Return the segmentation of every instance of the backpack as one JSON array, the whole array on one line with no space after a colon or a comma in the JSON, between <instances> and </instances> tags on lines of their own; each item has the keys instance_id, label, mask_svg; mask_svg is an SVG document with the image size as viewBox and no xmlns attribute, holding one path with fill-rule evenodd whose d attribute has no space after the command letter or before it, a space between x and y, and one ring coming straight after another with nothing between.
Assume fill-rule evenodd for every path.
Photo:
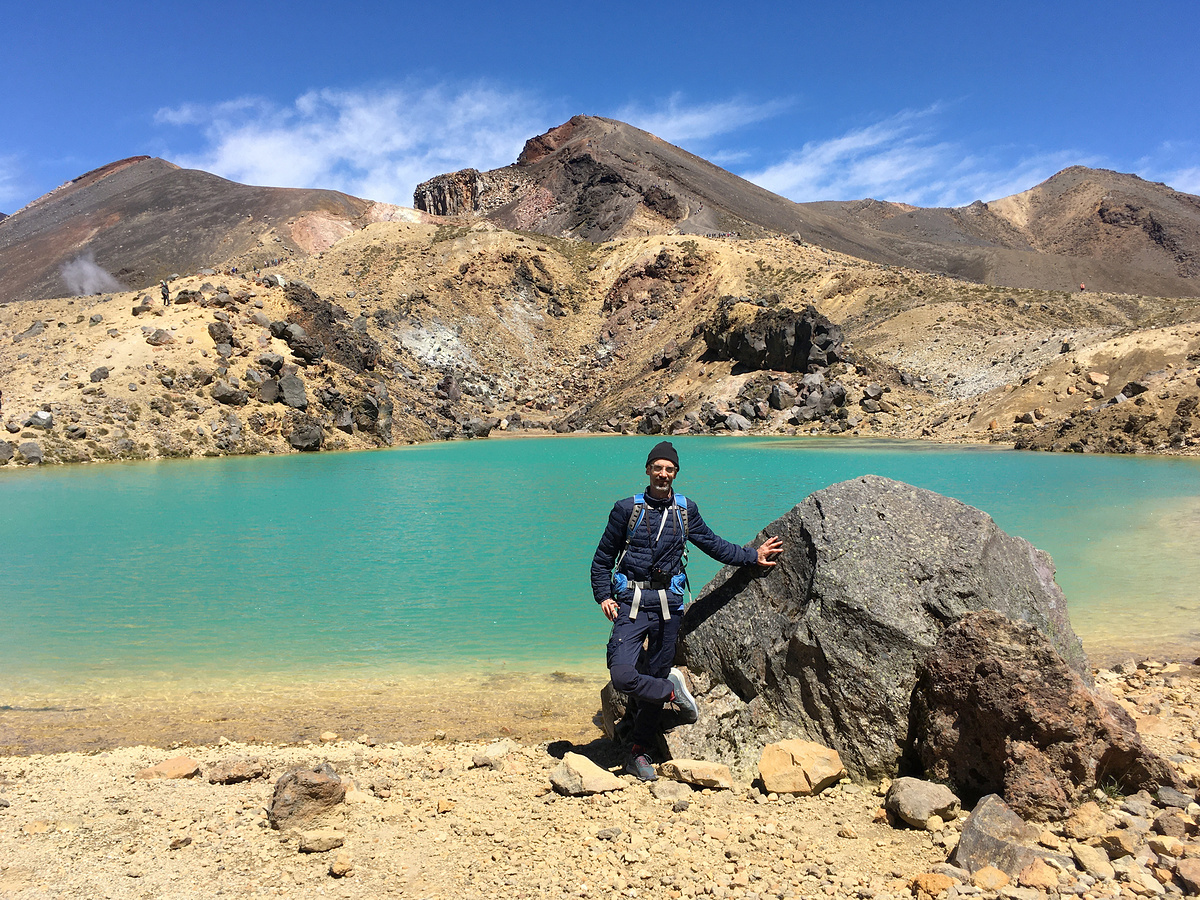
<instances>
[{"instance_id":1,"label":"backpack","mask_svg":"<svg viewBox=\"0 0 1200 900\"><path fill-rule=\"evenodd\" d=\"M686 567L688 560L688 514L686 497L675 492L673 505L664 511L664 517L673 510L680 525L683 537L683 551L680 563L681 573L683 577L683 586L687 588L690 601L690 586L686 578ZM623 548L616 558L613 568L619 570L634 534L643 519L646 506L644 493L634 494L634 505L628 520L625 543ZM618 575L619 580L625 576Z\"/></svg>"}]
</instances>

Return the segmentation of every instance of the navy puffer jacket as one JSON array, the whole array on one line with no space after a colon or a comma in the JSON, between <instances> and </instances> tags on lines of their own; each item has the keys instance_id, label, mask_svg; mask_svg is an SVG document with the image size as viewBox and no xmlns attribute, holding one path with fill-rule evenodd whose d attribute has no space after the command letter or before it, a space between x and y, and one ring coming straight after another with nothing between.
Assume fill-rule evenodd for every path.
<instances>
[{"instance_id":1,"label":"navy puffer jacket","mask_svg":"<svg viewBox=\"0 0 1200 900\"><path fill-rule=\"evenodd\" d=\"M645 513L631 538L619 571L632 581L649 581L652 566L672 575L680 573L685 542L676 513L669 511L675 496L661 500L651 497L648 487L644 493ZM591 583L595 600L598 604L615 595L612 581L614 565L625 545L628 523L636 500L632 496L617 502L610 513L605 530L594 555L591 567ZM687 522L687 540L711 557L722 563L743 566L757 562L757 550L747 547L741 547L718 536L704 522L695 503L689 497L686 501L688 513Z\"/></svg>"}]
</instances>

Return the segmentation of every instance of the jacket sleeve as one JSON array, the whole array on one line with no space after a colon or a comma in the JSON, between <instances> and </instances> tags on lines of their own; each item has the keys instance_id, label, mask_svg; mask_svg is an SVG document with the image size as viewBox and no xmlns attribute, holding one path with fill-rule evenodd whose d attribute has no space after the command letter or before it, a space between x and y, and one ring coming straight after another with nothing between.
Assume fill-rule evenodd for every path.
<instances>
[{"instance_id":1,"label":"jacket sleeve","mask_svg":"<svg viewBox=\"0 0 1200 900\"><path fill-rule=\"evenodd\" d=\"M690 498L687 502L688 510L688 540L709 556L724 564L742 566L750 565L757 562L758 556L756 549L736 545L722 538L711 530L703 520L695 503Z\"/></svg>"},{"instance_id":2,"label":"jacket sleeve","mask_svg":"<svg viewBox=\"0 0 1200 900\"><path fill-rule=\"evenodd\" d=\"M611 511L603 534L594 555L591 566L591 584L595 601L597 605L612 596L611 575L617 556L624 547L629 514L632 510L632 500L623 500L616 503Z\"/></svg>"}]
</instances>

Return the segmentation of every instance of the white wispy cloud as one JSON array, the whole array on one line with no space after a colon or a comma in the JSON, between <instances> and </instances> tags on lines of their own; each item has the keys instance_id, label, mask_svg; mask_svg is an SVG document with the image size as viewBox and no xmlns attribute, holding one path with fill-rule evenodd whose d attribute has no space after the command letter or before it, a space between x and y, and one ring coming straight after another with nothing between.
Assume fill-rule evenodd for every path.
<instances>
[{"instance_id":1,"label":"white wispy cloud","mask_svg":"<svg viewBox=\"0 0 1200 900\"><path fill-rule=\"evenodd\" d=\"M1164 141L1154 148L1137 162L1135 171L1143 177L1153 181L1160 181L1179 191L1200 196L1200 146L1190 141Z\"/></svg>"},{"instance_id":2,"label":"white wispy cloud","mask_svg":"<svg viewBox=\"0 0 1200 900\"><path fill-rule=\"evenodd\" d=\"M0 212L6 212L10 214L15 211L14 204L18 203L25 195L25 188L22 167L17 157L11 156L0 156Z\"/></svg>"},{"instance_id":3,"label":"white wispy cloud","mask_svg":"<svg viewBox=\"0 0 1200 900\"><path fill-rule=\"evenodd\" d=\"M1162 173L1158 178L1176 190L1195 195L1200 195L1200 166L1184 168Z\"/></svg>"},{"instance_id":4,"label":"white wispy cloud","mask_svg":"<svg viewBox=\"0 0 1200 900\"><path fill-rule=\"evenodd\" d=\"M514 163L526 139L560 123L547 115L546 104L521 92L483 86L409 85L370 90L315 90L302 95L285 107L257 97L238 98L214 105L184 104L158 111L156 121L162 125L199 130L202 146L198 152L175 155L172 161L246 183L277 186L333 188L371 199L411 206L414 186L431 176L467 167L486 169Z\"/></svg>"},{"instance_id":5,"label":"white wispy cloud","mask_svg":"<svg viewBox=\"0 0 1200 900\"><path fill-rule=\"evenodd\" d=\"M413 82L373 89L313 90L284 105L261 97L242 97L215 104L181 104L158 111L157 124L178 135L174 142L199 149L166 154L176 162L251 184L334 188L368 198L409 205L415 185L434 175L467 167L489 169L513 163L527 139L567 120L566 99L550 102L517 89L491 84L448 85ZM770 158L762 145L768 129L771 143L800 126L789 117L793 99L750 100L744 97L690 101L677 92L658 102L626 105L611 115L675 143L690 143L692 150L768 189L797 201L872 198L930 206L962 206L977 199L991 200L1028 189L1068 165L1082 164L1135 172L1186 192L1200 193L1200 169L1194 147L1164 144L1139 161L1122 163L1077 150L1011 146L975 147L951 133L945 104L903 111L848 130L808 140L797 150ZM0 205L18 195L15 160L0 157Z\"/></svg>"},{"instance_id":6,"label":"white wispy cloud","mask_svg":"<svg viewBox=\"0 0 1200 900\"><path fill-rule=\"evenodd\" d=\"M1097 165L1096 158L1071 150L1043 153L1013 154L1010 148L978 153L940 135L940 107L917 111L906 111L827 139L810 141L780 162L744 174L745 178L795 201L850 200L868 197L927 206L961 206L978 199L990 200L1028 189L1070 164Z\"/></svg>"},{"instance_id":7,"label":"white wispy cloud","mask_svg":"<svg viewBox=\"0 0 1200 900\"><path fill-rule=\"evenodd\" d=\"M682 93L677 92L659 104L648 107L631 104L618 111L615 117L670 142L675 143L691 140L702 140L735 132L745 127L777 116L791 104L787 100L778 100L756 103L743 98L736 98L692 104L686 102Z\"/></svg>"}]
</instances>

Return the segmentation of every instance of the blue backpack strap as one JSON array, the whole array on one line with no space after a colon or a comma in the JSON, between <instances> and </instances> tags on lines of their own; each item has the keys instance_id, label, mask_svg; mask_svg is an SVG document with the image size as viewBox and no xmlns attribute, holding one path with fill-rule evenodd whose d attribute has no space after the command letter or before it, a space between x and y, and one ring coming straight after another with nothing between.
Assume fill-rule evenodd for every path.
<instances>
[{"instance_id":1,"label":"blue backpack strap","mask_svg":"<svg viewBox=\"0 0 1200 900\"><path fill-rule=\"evenodd\" d=\"M643 492L633 496L634 503L628 521L624 547L615 559L614 566L616 570L620 568L633 536L644 515L645 509L645 501Z\"/></svg>"},{"instance_id":2,"label":"blue backpack strap","mask_svg":"<svg viewBox=\"0 0 1200 900\"><path fill-rule=\"evenodd\" d=\"M688 519L687 498L683 495L675 493L675 502L677 506L677 511L685 544L685 553L686 551L686 543L688 535Z\"/></svg>"},{"instance_id":3,"label":"blue backpack strap","mask_svg":"<svg viewBox=\"0 0 1200 900\"><path fill-rule=\"evenodd\" d=\"M634 504L628 521L627 530L627 543L640 523L645 510L645 505L644 494L638 493L633 496Z\"/></svg>"}]
</instances>

